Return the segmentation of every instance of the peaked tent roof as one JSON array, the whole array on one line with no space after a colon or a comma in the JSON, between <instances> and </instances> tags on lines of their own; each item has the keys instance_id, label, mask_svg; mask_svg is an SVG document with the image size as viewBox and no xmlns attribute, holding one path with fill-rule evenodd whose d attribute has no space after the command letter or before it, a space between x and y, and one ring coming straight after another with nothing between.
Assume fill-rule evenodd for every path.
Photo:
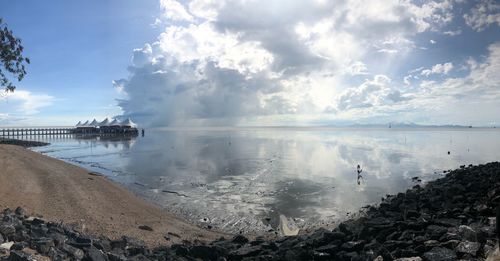
<instances>
[{"instance_id":1,"label":"peaked tent roof","mask_svg":"<svg viewBox=\"0 0 500 261\"><path fill-rule=\"evenodd\" d=\"M75 126L78 127L80 127L82 124L80 120Z\"/></svg>"},{"instance_id":2,"label":"peaked tent roof","mask_svg":"<svg viewBox=\"0 0 500 261\"><path fill-rule=\"evenodd\" d=\"M98 121L94 118L92 122L87 125L90 126L99 126L99 122L96 122Z\"/></svg>"},{"instance_id":3,"label":"peaked tent roof","mask_svg":"<svg viewBox=\"0 0 500 261\"><path fill-rule=\"evenodd\" d=\"M106 118L100 123L99 122L99 126L109 126L110 121L108 120L110 119Z\"/></svg>"},{"instance_id":4,"label":"peaked tent roof","mask_svg":"<svg viewBox=\"0 0 500 261\"><path fill-rule=\"evenodd\" d=\"M126 118L128 119L124 121L121 124L122 126L135 127L138 125L136 124L133 122L132 122L130 118Z\"/></svg>"},{"instance_id":5,"label":"peaked tent roof","mask_svg":"<svg viewBox=\"0 0 500 261\"><path fill-rule=\"evenodd\" d=\"M109 123L109 126L120 126L121 125L119 121L116 119L115 119Z\"/></svg>"},{"instance_id":6,"label":"peaked tent roof","mask_svg":"<svg viewBox=\"0 0 500 261\"><path fill-rule=\"evenodd\" d=\"M86 121L79 126L81 127L88 127L89 125L89 121L88 120Z\"/></svg>"}]
</instances>

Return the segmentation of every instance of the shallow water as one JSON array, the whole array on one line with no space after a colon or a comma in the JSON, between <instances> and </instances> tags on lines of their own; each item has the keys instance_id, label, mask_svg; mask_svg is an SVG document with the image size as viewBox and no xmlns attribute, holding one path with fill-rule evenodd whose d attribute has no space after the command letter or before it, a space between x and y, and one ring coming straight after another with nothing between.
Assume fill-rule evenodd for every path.
<instances>
[{"instance_id":1,"label":"shallow water","mask_svg":"<svg viewBox=\"0 0 500 261\"><path fill-rule=\"evenodd\" d=\"M352 129L326 128L230 128L224 129L167 129L147 130L145 137L117 139L90 137L84 138L45 138L51 145L33 150L100 172L112 179L125 185L141 196L193 222L225 231L251 233L272 232L278 225L280 215L284 215L303 230L323 225L331 225L358 211L364 206L378 203L383 196L400 192L418 183L417 176L424 182L441 177L444 170L457 168L461 165L477 164L500 160L500 131L493 129ZM356 170L358 163L362 169L360 178Z\"/></svg>"}]
</instances>

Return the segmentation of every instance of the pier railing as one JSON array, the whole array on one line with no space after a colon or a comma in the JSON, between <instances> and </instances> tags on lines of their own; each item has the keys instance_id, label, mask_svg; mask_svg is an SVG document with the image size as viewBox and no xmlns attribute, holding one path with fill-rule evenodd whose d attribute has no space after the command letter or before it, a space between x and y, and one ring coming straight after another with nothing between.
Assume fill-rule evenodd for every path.
<instances>
[{"instance_id":1,"label":"pier railing","mask_svg":"<svg viewBox=\"0 0 500 261\"><path fill-rule=\"evenodd\" d=\"M0 128L0 137L5 138L27 137L38 136L49 136L66 137L70 135L110 135L115 136L119 135L132 136L137 136L139 132L137 128L123 127L99 127L101 128L93 127L80 128L64 127L48 128L44 127L36 128Z\"/></svg>"},{"instance_id":2,"label":"pier railing","mask_svg":"<svg viewBox=\"0 0 500 261\"><path fill-rule=\"evenodd\" d=\"M46 135L44 136L57 135L73 134L74 132L74 128L3 128L1 129L0 130L0 136L5 137L14 137L33 136Z\"/></svg>"}]
</instances>

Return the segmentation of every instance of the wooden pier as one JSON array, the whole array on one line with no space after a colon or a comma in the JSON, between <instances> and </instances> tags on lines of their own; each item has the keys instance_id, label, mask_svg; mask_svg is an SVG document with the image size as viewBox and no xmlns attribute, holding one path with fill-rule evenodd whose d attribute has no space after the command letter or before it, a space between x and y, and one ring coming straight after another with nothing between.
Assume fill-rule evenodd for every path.
<instances>
[{"instance_id":1,"label":"wooden pier","mask_svg":"<svg viewBox=\"0 0 500 261\"><path fill-rule=\"evenodd\" d=\"M0 135L3 137L17 137L38 136L58 136L63 135L74 134L74 128L7 128L3 129L0 129Z\"/></svg>"},{"instance_id":2,"label":"wooden pier","mask_svg":"<svg viewBox=\"0 0 500 261\"><path fill-rule=\"evenodd\" d=\"M102 127L98 128L94 127L84 127L86 128L79 127L75 128L71 127L60 127L58 128L0 128L0 137L3 138L33 137L64 137L77 136L94 135L105 136L109 135L114 136L137 136L139 132L137 128L121 127Z\"/></svg>"}]
</instances>

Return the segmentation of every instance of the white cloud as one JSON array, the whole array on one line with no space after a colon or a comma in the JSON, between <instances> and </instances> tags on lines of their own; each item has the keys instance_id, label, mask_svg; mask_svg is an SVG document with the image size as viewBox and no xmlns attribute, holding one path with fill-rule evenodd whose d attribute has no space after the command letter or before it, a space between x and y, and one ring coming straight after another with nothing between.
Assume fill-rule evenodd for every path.
<instances>
[{"instance_id":1,"label":"white cloud","mask_svg":"<svg viewBox=\"0 0 500 261\"><path fill-rule=\"evenodd\" d=\"M467 25L473 29L477 31L482 31L490 25L493 24L500 26L500 4L493 0L481 0L471 11L463 16Z\"/></svg>"},{"instance_id":2,"label":"white cloud","mask_svg":"<svg viewBox=\"0 0 500 261\"><path fill-rule=\"evenodd\" d=\"M376 106L382 106L396 103L410 99L409 97L402 95L400 91L391 86L391 79L384 75L375 75L372 80L367 80L359 86L354 88L349 88L339 95L337 105L337 109L340 111L358 108L368 108Z\"/></svg>"},{"instance_id":3,"label":"white cloud","mask_svg":"<svg viewBox=\"0 0 500 261\"><path fill-rule=\"evenodd\" d=\"M461 34L462 32L462 30L458 29L459 30L454 30L444 31L443 34L450 36L456 36Z\"/></svg>"},{"instance_id":4,"label":"white cloud","mask_svg":"<svg viewBox=\"0 0 500 261\"><path fill-rule=\"evenodd\" d=\"M364 75L368 74L368 70L366 64L360 61L357 61L346 67L346 72L351 75Z\"/></svg>"},{"instance_id":5,"label":"white cloud","mask_svg":"<svg viewBox=\"0 0 500 261\"><path fill-rule=\"evenodd\" d=\"M428 76L429 76L432 74L448 74L453 68L453 64L450 62L446 62L448 63L440 64L433 65L431 69L425 69L421 71L421 75Z\"/></svg>"},{"instance_id":6,"label":"white cloud","mask_svg":"<svg viewBox=\"0 0 500 261\"><path fill-rule=\"evenodd\" d=\"M194 0L189 3L189 10L194 16L211 21L217 20L216 19L218 14L218 10L222 8L225 4L225 1L221 0Z\"/></svg>"},{"instance_id":7,"label":"white cloud","mask_svg":"<svg viewBox=\"0 0 500 261\"><path fill-rule=\"evenodd\" d=\"M408 11L412 14L412 18L415 22L417 26L417 30L420 32L431 30L435 31L439 28L451 22L453 18L453 12L452 14L453 5L453 1L449 0L445 0L443 1L425 1L420 5L415 4L410 1L403 1Z\"/></svg>"},{"instance_id":8,"label":"white cloud","mask_svg":"<svg viewBox=\"0 0 500 261\"><path fill-rule=\"evenodd\" d=\"M190 14L182 4L175 0L160 0L160 5L164 12L165 17L171 20L176 21L193 21L194 17Z\"/></svg>"},{"instance_id":9,"label":"white cloud","mask_svg":"<svg viewBox=\"0 0 500 261\"><path fill-rule=\"evenodd\" d=\"M267 69L273 61L273 56L266 50L261 47L259 42L253 41L248 41L242 42L238 40L236 35L217 32L210 23L203 23L199 25L190 25L189 27L173 26L169 27L159 38L158 45L162 53L167 53L177 60L182 63L196 61L215 61L220 68L234 69L242 73L248 72L254 73ZM151 55L151 49L146 49L147 54Z\"/></svg>"},{"instance_id":10,"label":"white cloud","mask_svg":"<svg viewBox=\"0 0 500 261\"><path fill-rule=\"evenodd\" d=\"M158 18L154 19L156 20L151 24L151 27L156 28L157 28L162 24L162 20Z\"/></svg>"},{"instance_id":11,"label":"white cloud","mask_svg":"<svg viewBox=\"0 0 500 261\"><path fill-rule=\"evenodd\" d=\"M123 94L127 95L126 94L124 87L125 88L124 86L127 82L126 81L122 79L123 80L113 80L112 83L116 90L119 94Z\"/></svg>"},{"instance_id":12,"label":"white cloud","mask_svg":"<svg viewBox=\"0 0 500 261\"><path fill-rule=\"evenodd\" d=\"M402 52L408 52L415 48L416 46L414 42L401 36L393 36L384 40L380 43L375 45L378 50L376 51L383 53L387 53L392 54Z\"/></svg>"},{"instance_id":13,"label":"white cloud","mask_svg":"<svg viewBox=\"0 0 500 261\"><path fill-rule=\"evenodd\" d=\"M2 102L10 103L5 106L11 106L13 105L16 109L17 113L20 113L24 115L31 115L39 113L39 109L52 105L55 99L52 96L44 94L34 94L28 91L22 90L17 90L14 92L9 94L4 98Z\"/></svg>"},{"instance_id":14,"label":"white cloud","mask_svg":"<svg viewBox=\"0 0 500 261\"><path fill-rule=\"evenodd\" d=\"M467 64L470 69L469 73L462 77L452 77L444 79L441 81L422 81L412 89L410 95L414 98L407 105L399 109L405 110L410 107L414 114L425 115L432 115L433 122L454 122L472 124L483 124L497 118L497 113L500 109L500 105L497 100L500 100L500 90L498 86L500 79L498 72L500 69L500 43L495 43L488 47L489 54L484 61L478 62L472 59L467 60Z\"/></svg>"},{"instance_id":15,"label":"white cloud","mask_svg":"<svg viewBox=\"0 0 500 261\"><path fill-rule=\"evenodd\" d=\"M440 82L420 82L419 75L428 76L435 74L447 75L453 68L453 63L436 64L430 68L420 68L404 77L391 75L390 70L406 57L418 50L414 40L419 33L430 31L440 31L453 21L453 1L355 1L272 1L254 0L250 1L196 0L181 2L162 0L166 28L156 41L135 50L129 77L113 82L118 91L128 95L119 103L125 115L133 115L143 123L153 125L180 124L190 120L209 120L233 123L253 117L293 117L301 115L315 115L326 112L335 113L340 117L349 111L368 110L372 113L403 110L418 103L418 97L428 97L420 94L419 87L424 93ZM398 84L384 75L402 79L404 83ZM448 31L441 34L456 35L458 31ZM361 84L362 77L370 77ZM437 42L429 39L433 45Z\"/></svg>"},{"instance_id":16,"label":"white cloud","mask_svg":"<svg viewBox=\"0 0 500 261\"><path fill-rule=\"evenodd\" d=\"M404 84L406 85L410 85L411 83L412 75L408 75L404 77L403 80Z\"/></svg>"},{"instance_id":17,"label":"white cloud","mask_svg":"<svg viewBox=\"0 0 500 261\"><path fill-rule=\"evenodd\" d=\"M377 79L367 80L358 87L348 89L338 97L337 117L341 119L357 119L376 118L383 121L394 121L402 118L409 119L418 119L422 123L431 124L454 123L479 125L484 124L498 117L497 113L500 109L500 90L498 86L500 79L498 72L500 68L500 42L488 46L488 55L481 63L471 58L466 63L470 72L462 77L452 77L439 80L421 80L416 76L410 74L404 77L405 87L401 87L381 76ZM442 73L446 71L444 64L440 66L433 66L434 70ZM418 68L410 72L415 73L423 71L423 68Z\"/></svg>"}]
</instances>

